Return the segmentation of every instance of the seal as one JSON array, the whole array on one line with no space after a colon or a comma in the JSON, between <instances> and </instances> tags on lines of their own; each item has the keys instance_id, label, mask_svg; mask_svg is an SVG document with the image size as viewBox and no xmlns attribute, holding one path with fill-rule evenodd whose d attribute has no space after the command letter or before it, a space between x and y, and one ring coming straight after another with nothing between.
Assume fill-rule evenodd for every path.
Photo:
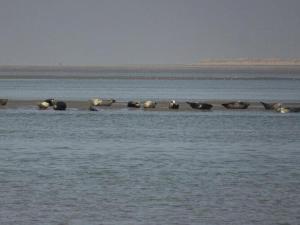
<instances>
[{"instance_id":1,"label":"seal","mask_svg":"<svg viewBox=\"0 0 300 225\"><path fill-rule=\"evenodd\" d=\"M275 111L281 113L288 113L290 112L295 113L300 112L300 107L287 107L281 106L277 108L276 107Z\"/></svg>"},{"instance_id":2,"label":"seal","mask_svg":"<svg viewBox=\"0 0 300 225\"><path fill-rule=\"evenodd\" d=\"M140 108L141 106L139 102L135 101L129 101L127 104L128 107L133 108Z\"/></svg>"},{"instance_id":3,"label":"seal","mask_svg":"<svg viewBox=\"0 0 300 225\"><path fill-rule=\"evenodd\" d=\"M266 110L275 110L283 105L280 103L270 103L260 102L264 107Z\"/></svg>"},{"instance_id":4,"label":"seal","mask_svg":"<svg viewBox=\"0 0 300 225\"><path fill-rule=\"evenodd\" d=\"M143 105L144 108L155 108L157 104L157 103L153 101L148 100L144 102Z\"/></svg>"},{"instance_id":5,"label":"seal","mask_svg":"<svg viewBox=\"0 0 300 225\"><path fill-rule=\"evenodd\" d=\"M90 102L92 106L110 106L114 103L117 102L113 99L105 99L93 98L95 99L91 99Z\"/></svg>"},{"instance_id":6,"label":"seal","mask_svg":"<svg viewBox=\"0 0 300 225\"><path fill-rule=\"evenodd\" d=\"M39 102L38 107L40 110L44 110L48 109L48 108L50 104L48 102L44 101L40 103Z\"/></svg>"},{"instance_id":7,"label":"seal","mask_svg":"<svg viewBox=\"0 0 300 225\"><path fill-rule=\"evenodd\" d=\"M230 109L247 109L250 104L250 103L239 101L234 101L236 102L231 102L222 104L225 108Z\"/></svg>"},{"instance_id":8,"label":"seal","mask_svg":"<svg viewBox=\"0 0 300 225\"><path fill-rule=\"evenodd\" d=\"M49 103L49 106L54 106L55 100L51 98L52 99L47 99L43 101Z\"/></svg>"},{"instance_id":9,"label":"seal","mask_svg":"<svg viewBox=\"0 0 300 225\"><path fill-rule=\"evenodd\" d=\"M53 109L56 110L62 110L60 111L65 110L66 110L67 106L67 104L65 102L61 101L56 101L53 106Z\"/></svg>"},{"instance_id":10,"label":"seal","mask_svg":"<svg viewBox=\"0 0 300 225\"><path fill-rule=\"evenodd\" d=\"M178 102L177 104L175 100L171 100L169 103L169 109L179 109L179 105Z\"/></svg>"},{"instance_id":11,"label":"seal","mask_svg":"<svg viewBox=\"0 0 300 225\"><path fill-rule=\"evenodd\" d=\"M205 110L210 110L213 106L213 105L208 103L194 102L185 102L188 104L194 109Z\"/></svg>"},{"instance_id":12,"label":"seal","mask_svg":"<svg viewBox=\"0 0 300 225\"><path fill-rule=\"evenodd\" d=\"M9 99L0 99L0 105L5 106L7 104L8 100Z\"/></svg>"}]
</instances>

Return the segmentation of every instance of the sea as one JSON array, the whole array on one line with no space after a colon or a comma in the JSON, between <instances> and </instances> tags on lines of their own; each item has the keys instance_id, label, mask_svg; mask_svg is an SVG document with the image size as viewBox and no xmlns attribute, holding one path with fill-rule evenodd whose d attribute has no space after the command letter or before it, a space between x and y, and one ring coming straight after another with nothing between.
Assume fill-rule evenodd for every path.
<instances>
[{"instance_id":1,"label":"sea","mask_svg":"<svg viewBox=\"0 0 300 225\"><path fill-rule=\"evenodd\" d=\"M7 225L152 225L279 225L300 225L300 113L290 113L282 114L271 111L256 110L244 111L240 110L184 111L153 111L118 109L93 112L81 110L51 111L41 111L31 108L21 108L13 109L2 107L0 111L0 224ZM300 102L300 72L289 73L275 71L212 71L202 70L162 72L149 71L132 73L128 71L95 71L93 76L83 71L77 72L77 76L70 77L64 73L49 70L46 75L23 79L14 73L5 71L6 78L0 78L0 98L23 100L52 98L64 100L87 100L93 97L113 98L119 101L154 99L159 100L227 100Z\"/></svg>"}]
</instances>

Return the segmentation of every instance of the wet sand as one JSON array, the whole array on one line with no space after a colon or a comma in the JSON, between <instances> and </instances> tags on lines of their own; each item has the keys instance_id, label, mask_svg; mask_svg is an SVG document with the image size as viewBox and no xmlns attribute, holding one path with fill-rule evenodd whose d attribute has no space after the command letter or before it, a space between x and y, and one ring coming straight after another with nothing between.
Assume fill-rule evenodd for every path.
<instances>
[{"instance_id":1,"label":"wet sand","mask_svg":"<svg viewBox=\"0 0 300 225\"><path fill-rule=\"evenodd\" d=\"M157 106L152 109L143 109L143 107L139 108L127 108L127 102L121 102L117 100L117 101L110 106L99 106L95 108L102 110L118 110L123 109L136 110L159 111L206 111L204 110L200 110L191 108L187 103L182 101L178 102L180 106L179 109L168 109L169 101L157 101ZM223 102L224 103L230 102L230 100L226 101L215 100L211 100L207 101L204 100L199 102L212 104L213 106L212 110L222 110L245 111L263 111L265 110L261 103L254 101L247 101L251 105L246 109L227 109L222 106ZM44 100L42 99L40 100L8 100L8 103L4 106L0 105L0 110L7 109L38 109L38 104ZM84 101L68 100L70 101L65 101L67 105L67 110L73 109L78 110L88 110L90 105L89 100ZM300 107L300 102L281 102L284 106L293 107ZM50 106L48 110L53 110Z\"/></svg>"}]
</instances>

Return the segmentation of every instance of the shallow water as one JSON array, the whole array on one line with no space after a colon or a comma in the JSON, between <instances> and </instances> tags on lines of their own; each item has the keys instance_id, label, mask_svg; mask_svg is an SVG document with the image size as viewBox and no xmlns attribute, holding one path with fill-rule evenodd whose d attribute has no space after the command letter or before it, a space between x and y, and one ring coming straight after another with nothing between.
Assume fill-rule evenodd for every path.
<instances>
[{"instance_id":1,"label":"shallow water","mask_svg":"<svg viewBox=\"0 0 300 225\"><path fill-rule=\"evenodd\" d=\"M233 80L211 80L207 79L203 80L199 79L195 80L157 80L153 79L149 80L121 79L0 79L0 97L3 98L28 100L37 99L42 99L51 97L64 100L86 100L93 97L114 98L120 101L139 100L151 99L160 100L170 99L183 100L227 100L231 99L242 100L253 100L257 101L261 100L270 101L299 101L300 97L300 79L262 79L247 80L243 79Z\"/></svg>"},{"instance_id":2,"label":"shallow water","mask_svg":"<svg viewBox=\"0 0 300 225\"><path fill-rule=\"evenodd\" d=\"M131 224L276 224L300 224L300 157L299 153L300 139L300 114L279 114L265 111L259 112L214 111L210 112L152 112L123 110L107 110L99 112L77 111L56 112L52 111L20 110L0 110L0 224Z\"/></svg>"}]
</instances>

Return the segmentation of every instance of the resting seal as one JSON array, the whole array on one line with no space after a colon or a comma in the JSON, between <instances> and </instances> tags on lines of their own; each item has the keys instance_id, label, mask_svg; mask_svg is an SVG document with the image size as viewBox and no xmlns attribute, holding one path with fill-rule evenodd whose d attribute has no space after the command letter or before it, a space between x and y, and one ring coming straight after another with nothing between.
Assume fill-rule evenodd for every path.
<instances>
[{"instance_id":1,"label":"resting seal","mask_svg":"<svg viewBox=\"0 0 300 225\"><path fill-rule=\"evenodd\" d=\"M117 102L113 99L105 99L93 98L95 99L91 99L90 102L92 106L110 106L114 103Z\"/></svg>"},{"instance_id":2,"label":"resting seal","mask_svg":"<svg viewBox=\"0 0 300 225\"><path fill-rule=\"evenodd\" d=\"M146 108L155 108L157 104L157 103L153 101L148 100L144 102L143 107Z\"/></svg>"},{"instance_id":3,"label":"resting seal","mask_svg":"<svg viewBox=\"0 0 300 225\"><path fill-rule=\"evenodd\" d=\"M50 104L48 102L44 101L40 103L39 102L38 106L40 110L44 110L48 109L48 108Z\"/></svg>"},{"instance_id":4,"label":"resting seal","mask_svg":"<svg viewBox=\"0 0 300 225\"><path fill-rule=\"evenodd\" d=\"M54 103L53 108L55 110L66 110L67 106L68 105L64 102L62 101L58 101Z\"/></svg>"},{"instance_id":5,"label":"resting seal","mask_svg":"<svg viewBox=\"0 0 300 225\"><path fill-rule=\"evenodd\" d=\"M277 112L284 113L295 112L293 113L300 112L300 107L287 107L281 106L275 109Z\"/></svg>"},{"instance_id":6,"label":"resting seal","mask_svg":"<svg viewBox=\"0 0 300 225\"><path fill-rule=\"evenodd\" d=\"M270 103L260 102L264 107L266 110L275 110L283 105L280 103Z\"/></svg>"},{"instance_id":7,"label":"resting seal","mask_svg":"<svg viewBox=\"0 0 300 225\"><path fill-rule=\"evenodd\" d=\"M174 101L176 100L171 100L169 103L169 109L179 109L179 104Z\"/></svg>"},{"instance_id":8,"label":"resting seal","mask_svg":"<svg viewBox=\"0 0 300 225\"><path fill-rule=\"evenodd\" d=\"M237 101L235 102L231 102L222 104L225 108L230 109L247 109L250 104L246 102Z\"/></svg>"},{"instance_id":9,"label":"resting seal","mask_svg":"<svg viewBox=\"0 0 300 225\"><path fill-rule=\"evenodd\" d=\"M193 108L195 109L204 110L209 110L214 106L208 103L192 102L185 102L188 104Z\"/></svg>"},{"instance_id":10,"label":"resting seal","mask_svg":"<svg viewBox=\"0 0 300 225\"><path fill-rule=\"evenodd\" d=\"M53 99L47 99L43 101L49 103L49 106L54 106L55 100Z\"/></svg>"},{"instance_id":11,"label":"resting seal","mask_svg":"<svg viewBox=\"0 0 300 225\"><path fill-rule=\"evenodd\" d=\"M141 106L139 102L133 101L129 101L127 105L128 107L135 108L140 108Z\"/></svg>"},{"instance_id":12,"label":"resting seal","mask_svg":"<svg viewBox=\"0 0 300 225\"><path fill-rule=\"evenodd\" d=\"M5 106L7 104L8 100L9 99L0 99L0 105Z\"/></svg>"}]
</instances>

